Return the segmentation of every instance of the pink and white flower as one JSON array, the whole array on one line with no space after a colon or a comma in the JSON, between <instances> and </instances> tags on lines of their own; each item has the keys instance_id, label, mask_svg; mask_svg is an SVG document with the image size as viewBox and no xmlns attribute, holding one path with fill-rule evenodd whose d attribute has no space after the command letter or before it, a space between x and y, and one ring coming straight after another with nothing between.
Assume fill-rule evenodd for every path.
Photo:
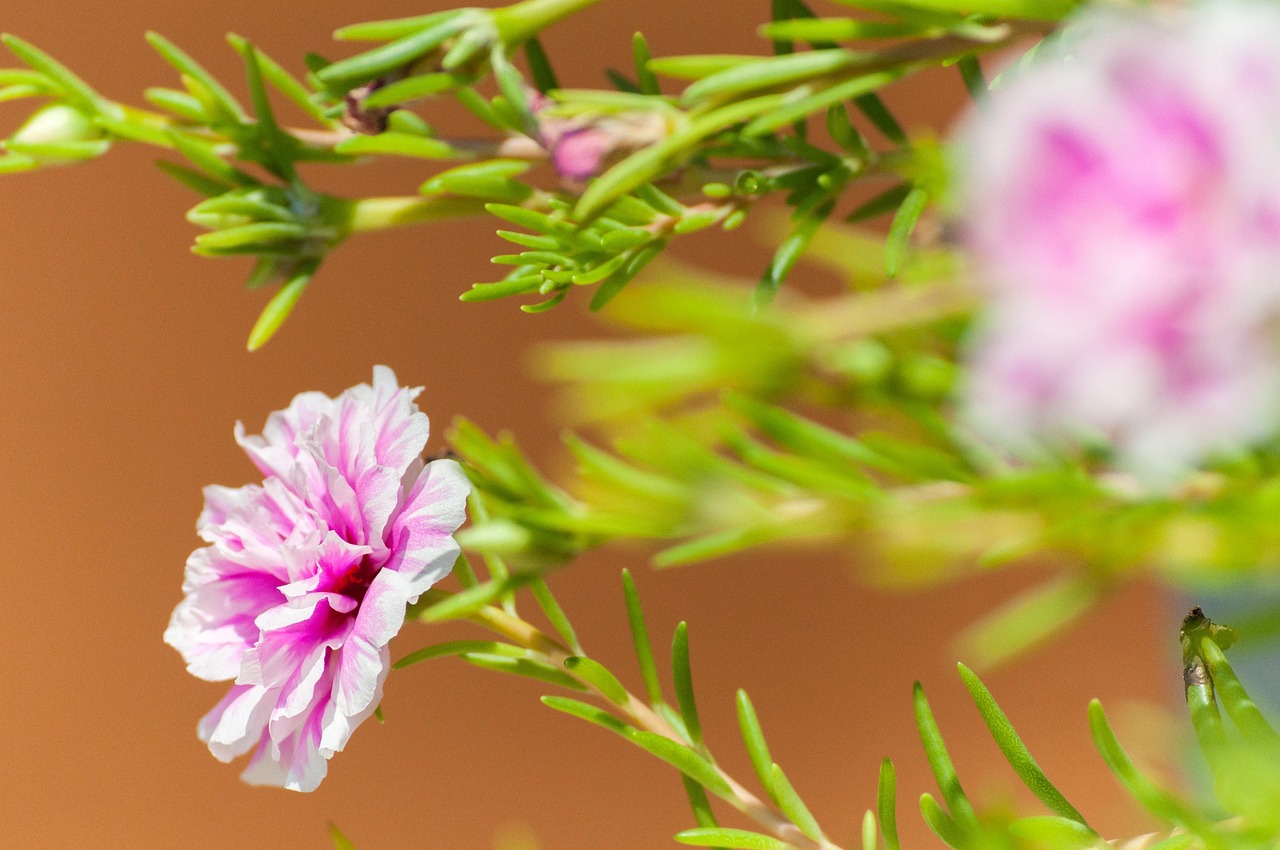
<instances>
[{"instance_id":1,"label":"pink and white flower","mask_svg":"<svg viewBox=\"0 0 1280 850\"><path fill-rule=\"evenodd\" d=\"M1088 436L1108 440L1123 467L1160 478L1175 473L1221 450L1237 447L1274 432L1280 410L1280 367L1274 332L1280 312L1280 51L1280 5L1257 0L1219 0L1176 9L1096 10L1081 14L1053 48L977 109L960 136L961 192L967 239L991 298L971 341L971 375L965 398L966 415L979 431L1014 449Z\"/></svg>"},{"instance_id":2,"label":"pink and white flower","mask_svg":"<svg viewBox=\"0 0 1280 850\"><path fill-rule=\"evenodd\" d=\"M199 735L222 762L254 751L242 778L250 783L313 791L327 773L327 759L345 746L353 730L378 708L389 667L388 641L401 629L407 605L449 573L460 549L451 536L464 519L469 482L453 460L421 461L429 421L413 402L421 389L402 388L389 368L375 366L373 383L354 386L334 399L315 391L298 395L287 409L271 414L261 436L247 436L239 423L235 437L266 478L260 486L208 487L197 530L208 545L194 551L187 561L183 600L175 609L164 639L182 653L191 674L210 681L235 680L228 695L198 724Z\"/></svg>"}]
</instances>

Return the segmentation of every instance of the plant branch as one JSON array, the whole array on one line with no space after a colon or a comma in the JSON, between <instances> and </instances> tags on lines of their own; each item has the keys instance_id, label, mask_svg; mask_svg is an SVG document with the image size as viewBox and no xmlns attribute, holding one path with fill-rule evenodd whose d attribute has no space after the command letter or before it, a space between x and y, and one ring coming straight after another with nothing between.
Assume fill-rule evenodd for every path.
<instances>
[{"instance_id":1,"label":"plant branch","mask_svg":"<svg viewBox=\"0 0 1280 850\"><path fill-rule=\"evenodd\" d=\"M495 606L485 606L467 616L470 621L524 648L544 655L547 662L569 674L610 706L616 707L634 727L660 735L685 747L688 743L645 702L628 690L623 704L614 703L592 683L574 674L564 663L575 654L571 650L530 623ZM806 837L795 824L763 801L717 765L712 766L732 791L732 796L724 798L735 808L777 837L801 850L841 850L838 846L828 841L818 842ZM432 588L423 595L420 605L428 607L449 598L452 593Z\"/></svg>"}]
</instances>

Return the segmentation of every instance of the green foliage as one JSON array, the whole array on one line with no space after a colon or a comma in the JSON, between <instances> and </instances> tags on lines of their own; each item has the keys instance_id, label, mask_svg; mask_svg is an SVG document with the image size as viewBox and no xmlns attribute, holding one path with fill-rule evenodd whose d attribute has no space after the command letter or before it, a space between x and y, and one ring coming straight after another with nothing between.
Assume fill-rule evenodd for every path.
<instances>
[{"instance_id":1,"label":"green foliage","mask_svg":"<svg viewBox=\"0 0 1280 850\"><path fill-rule=\"evenodd\" d=\"M947 3L865 3L876 19L818 19L800 2L782 3L762 34L776 47L776 55L653 57L643 35L632 40L633 81L616 74L618 90L563 90L537 34L596 0L527 0L495 9L465 8L344 26L334 36L371 46L336 61L309 55L306 74L297 75L237 34L227 38L244 62L250 101L244 105L196 59L157 33L148 42L178 74L179 88L152 87L144 95L156 112L110 101L58 61L14 36L4 42L26 68L0 71L0 100L35 98L49 101L3 143L0 174L94 159L122 140L176 152L185 162L161 162L162 170L203 196L188 218L211 231L196 238L195 252L204 256L254 256L249 286L280 285L250 333L249 349L262 346L280 329L329 253L353 233L487 213L520 227L497 234L522 249L493 259L512 268L501 280L473 285L464 301L531 296L522 309L537 313L559 304L575 286L593 286L592 309L606 305L678 236L712 227L733 230L759 201L778 196L793 208L791 226L754 293L757 306L772 299L826 221L862 180L909 172L914 149L875 91L900 77L957 60L972 80L973 55L1005 45L1029 25L1000 18L1055 20L1071 3L1030 4L1006 0L964 10ZM298 177L297 164L314 161L339 165L385 156L465 163L423 176L419 195L338 199L308 189ZM534 164L551 156L560 133L599 133L607 150L594 180L552 179ZM483 141L438 139L424 110L440 97L455 99L498 138ZM901 270L911 230L933 193L912 177L898 208L888 259L891 274ZM852 105L892 143L893 151L878 151L848 119L845 105ZM288 100L314 126L288 127L277 121L269 92ZM827 120L837 147L830 151L809 141L808 125L813 118ZM659 75L689 81L678 97L661 94ZM880 214L892 207L864 206L856 215ZM528 75L512 62L522 53Z\"/></svg>"},{"instance_id":2,"label":"green foliage","mask_svg":"<svg viewBox=\"0 0 1280 850\"><path fill-rule=\"evenodd\" d=\"M1155 492L1108 471L1105 448L1057 449L1031 463L1011 466L952 424L960 346L978 291L933 218L949 182L942 149L925 136L910 137L878 93L895 80L954 64L975 99L989 91L978 56L1030 37L1051 36L1077 0L837 0L852 12L819 16L800 0L774 0L759 54L657 56L638 32L613 89L563 89L539 33L596 0L527 0L496 9L465 8L341 27L335 37L361 46L336 62L312 55L298 75L237 34L227 38L244 64L245 102L182 48L153 32L146 40L178 76L173 86L145 90L146 109L109 100L61 62L13 35L2 41L23 67L0 70L0 101L34 99L34 109L0 145L0 174L95 160L120 142L162 149L161 170L194 192L195 254L254 257L248 288L276 286L248 337L251 351L278 333L331 252L360 232L473 216L492 216L508 249L491 260L510 270L461 294L465 302L521 296L525 312L547 311L586 286L592 308L626 335L546 348L540 365L587 436L565 436L577 470L563 483L542 474L507 434L494 438L459 419L448 438L474 485L471 525L457 537L482 572L460 559L457 592L429 590L409 613L421 625L464 619L494 637L435 642L399 659L397 669L448 656L555 688L544 705L613 732L678 771L697 826L674 836L683 845L734 848L837 848L774 758L748 694L737 692L738 730L761 797L729 775L714 756L696 704L687 624L673 634L668 703L632 576L623 571L623 597L644 696L583 648L547 577L585 551L618 540L649 541L656 566L686 565L763 545L822 540L878 557L874 579L909 587L1046 556L1060 569L1036 588L985 615L960 641L964 656L980 670L1050 637L1123 580L1149 570L1173 581L1245 576L1280 565L1280 445L1226 460L1173 490ZM1225 658L1232 634L1194 614L1182 632L1189 717L1213 779L1215 803L1185 799L1146 778L1118 742L1099 703L1089 705L1089 725L1102 760L1133 799L1170 830L1159 846L1251 850L1280 843L1280 740ZM925 824L952 848L1096 847L1102 839L1049 779L979 676L962 664L959 673L1006 761L1050 813L1017 818L970 800L921 686L913 693L917 728L940 793L918 798ZM775 248L757 280L728 280L659 259L671 244L698 231L734 231L749 217ZM422 168L404 195L340 198L313 190L299 177L301 164L346 165L390 155ZM861 821L862 846L900 850L893 762L881 762L876 805ZM818 299L785 285L805 261L838 273L846 291ZM432 127L439 99L461 104L485 137L441 138ZM591 168L567 169L556 157L564 137L594 133L604 151ZM518 614L527 589L550 634ZM720 826L715 806L729 805L752 827ZM307 126L289 127L277 114L282 97ZM885 217L886 235L847 226ZM352 844L331 825L335 848ZM662 282L634 285L658 268Z\"/></svg>"}]
</instances>

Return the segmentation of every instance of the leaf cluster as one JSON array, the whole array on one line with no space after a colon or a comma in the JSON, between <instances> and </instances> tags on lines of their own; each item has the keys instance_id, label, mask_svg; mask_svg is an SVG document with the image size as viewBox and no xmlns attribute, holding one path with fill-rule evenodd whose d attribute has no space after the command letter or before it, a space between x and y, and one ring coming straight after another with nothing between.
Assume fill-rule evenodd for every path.
<instances>
[{"instance_id":1,"label":"leaf cluster","mask_svg":"<svg viewBox=\"0 0 1280 850\"><path fill-rule=\"evenodd\" d=\"M819 18L800 0L779 0L762 32L774 54L655 57L640 33L632 43L633 76L609 71L613 89L563 89L537 34L596 0L527 0L495 9L465 8L341 27L337 39L370 47L334 62L312 53L298 76L237 34L227 40L244 59L247 105L193 57L157 33L147 37L154 50L178 73L179 86L149 88L146 109L108 100L56 59L10 35L4 42L26 67L0 71L0 100L34 98L49 101L3 143L0 173L96 159L118 141L149 144L180 156L159 166L203 197L187 218L210 231L196 238L196 254L255 257L249 287L280 284L249 336L250 349L264 345L288 317L327 254L352 234L394 226L489 213L509 225L498 233L521 250L493 258L513 269L501 280L472 287L464 301L533 295L532 313L559 304L574 286L594 286L593 308L606 304L677 236L711 227L733 230L759 200L775 196L791 207L789 230L754 291L757 306L773 298L798 259L855 185L877 180L890 186L846 215L854 220L894 213L886 263L891 276L903 267L912 230L930 202L940 196L944 179L930 145L912 144L876 91L908 74L957 62L975 91L983 87L974 57L1029 32L1046 32L1072 3L841 1L861 12L859 18ZM416 195L339 199L305 186L297 166L312 162L345 165L384 156L464 163L427 176ZM598 133L607 152L592 180L556 179L533 165L556 155L554 125L562 132ZM445 96L459 102L492 137L481 141L440 138L429 121L431 103ZM292 128L277 118L272 94L312 125ZM810 123L820 123L830 143L811 137ZM678 95L663 94L664 78L683 87ZM889 144L877 146L866 133L873 129Z\"/></svg>"}]
</instances>

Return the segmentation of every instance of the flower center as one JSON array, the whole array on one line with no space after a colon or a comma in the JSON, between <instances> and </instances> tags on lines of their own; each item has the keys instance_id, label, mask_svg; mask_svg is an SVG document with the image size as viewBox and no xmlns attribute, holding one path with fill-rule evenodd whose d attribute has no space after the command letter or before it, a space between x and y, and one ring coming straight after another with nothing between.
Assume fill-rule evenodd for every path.
<instances>
[{"instance_id":1,"label":"flower center","mask_svg":"<svg viewBox=\"0 0 1280 850\"><path fill-rule=\"evenodd\" d=\"M374 578L380 570L380 566L371 563L368 558L363 558L358 562L352 565L344 572L338 576L331 591L350 597L358 601L362 601Z\"/></svg>"}]
</instances>

